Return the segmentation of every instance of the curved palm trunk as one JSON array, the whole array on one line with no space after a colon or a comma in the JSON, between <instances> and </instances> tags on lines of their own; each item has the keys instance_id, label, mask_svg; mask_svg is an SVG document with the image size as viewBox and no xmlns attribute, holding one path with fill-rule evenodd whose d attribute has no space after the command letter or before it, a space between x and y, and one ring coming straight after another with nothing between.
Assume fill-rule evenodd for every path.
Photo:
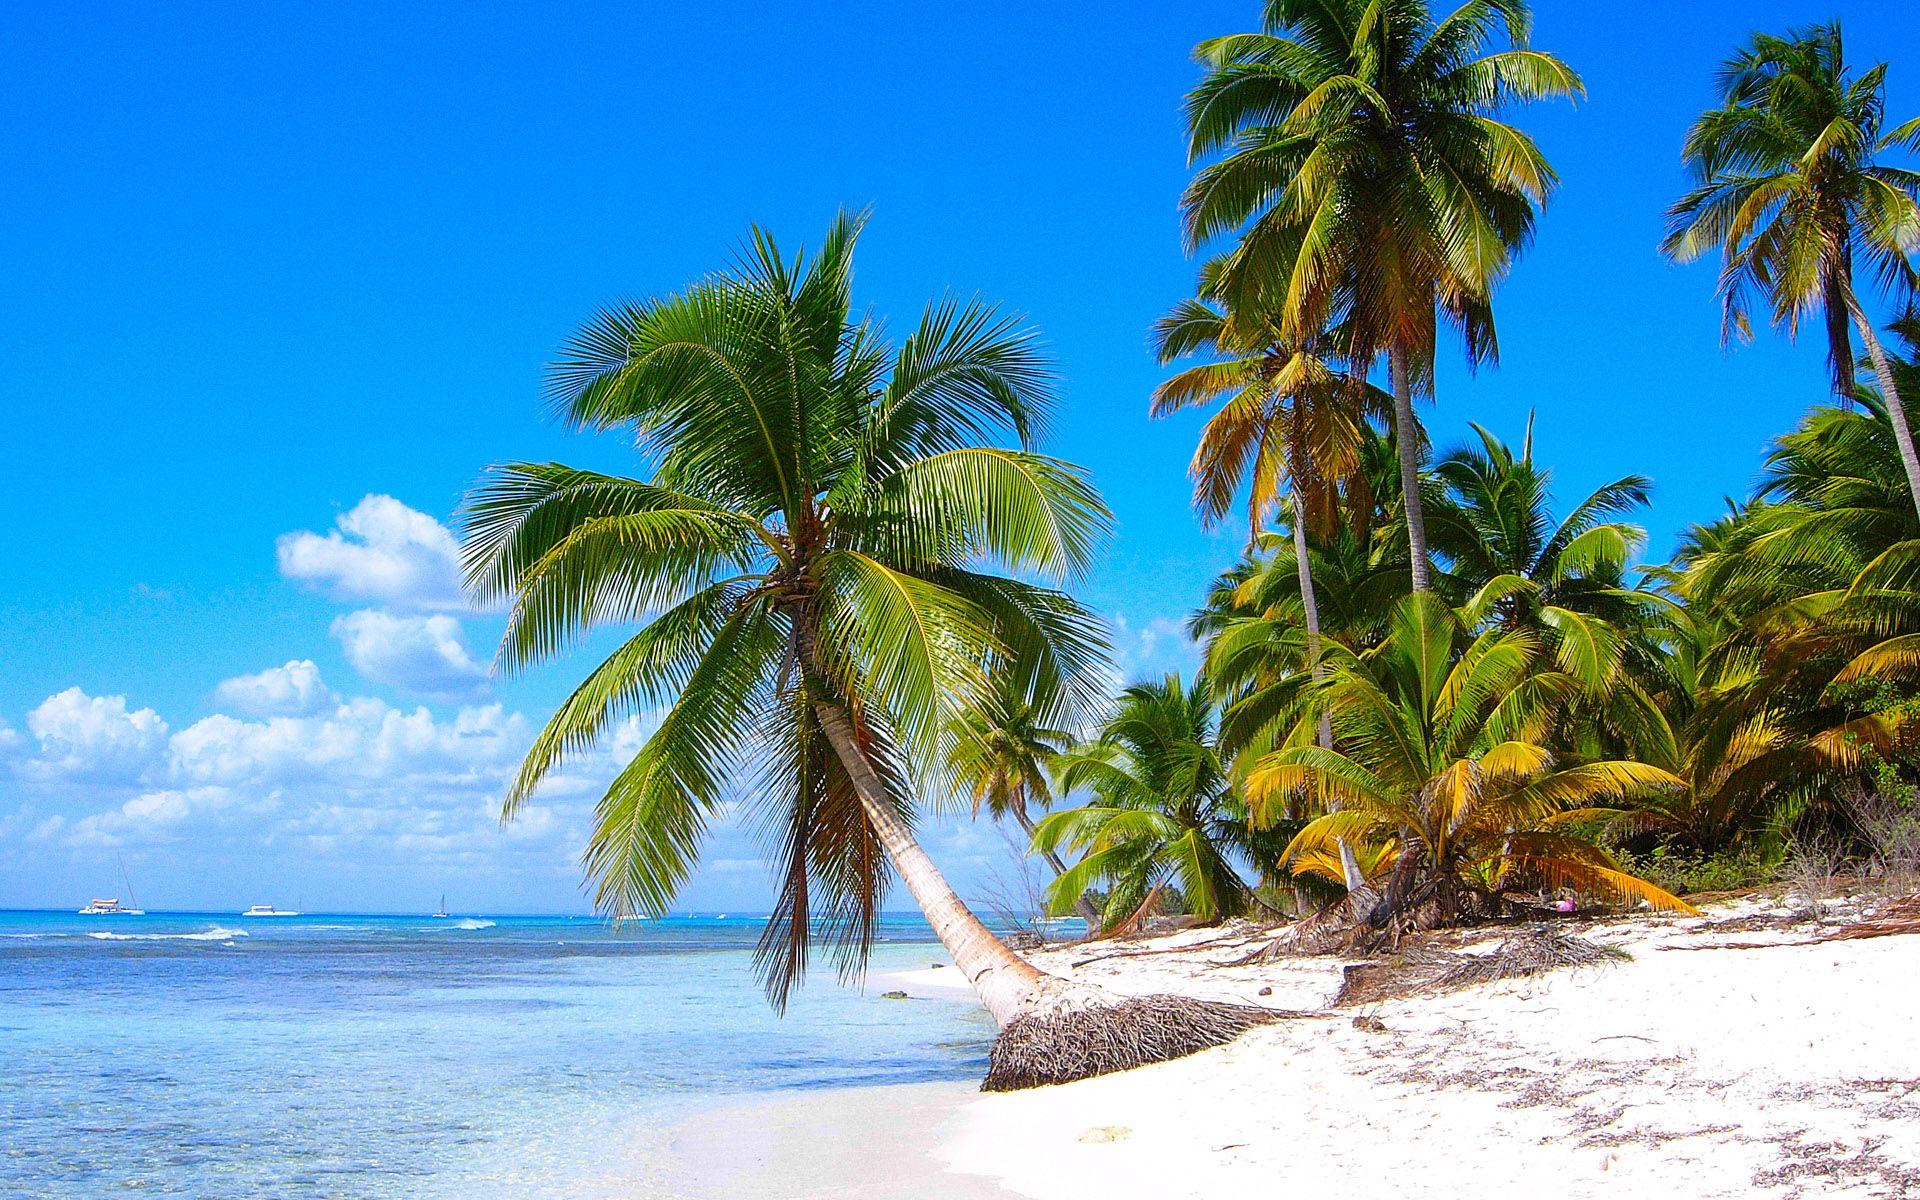
<instances>
[{"instance_id":1,"label":"curved palm trunk","mask_svg":"<svg viewBox=\"0 0 1920 1200\"><path fill-rule=\"evenodd\" d=\"M1847 308L1862 335L1879 379L1902 464L1916 512L1920 514L1920 457L1916 453L1913 437L1893 375L1890 362L1874 328L1851 289L1846 289Z\"/></svg>"},{"instance_id":2,"label":"curved palm trunk","mask_svg":"<svg viewBox=\"0 0 1920 1200\"><path fill-rule=\"evenodd\" d=\"M1401 471L1402 501L1409 535L1412 583L1412 591L1422 592L1430 589L1430 575L1423 507L1419 490L1418 427L1413 409L1409 363L1404 347L1397 345L1389 352L1390 383L1394 401L1396 439Z\"/></svg>"},{"instance_id":3,"label":"curved palm trunk","mask_svg":"<svg viewBox=\"0 0 1920 1200\"><path fill-rule=\"evenodd\" d=\"M850 712L837 700L817 698L813 709L891 863L916 899L926 919L1001 1030L993 1046L983 1090L996 1091L1059 1083L1172 1059L1233 1040L1248 1029L1273 1018L1266 1009L1174 996L1117 996L1099 988L1042 972L1006 947L960 900L891 805L886 785L863 748ZM812 631L803 615L794 621L801 668L816 678L827 678Z\"/></svg>"},{"instance_id":4,"label":"curved palm trunk","mask_svg":"<svg viewBox=\"0 0 1920 1200\"><path fill-rule=\"evenodd\" d=\"M829 740L847 772L867 816L889 858L941 942L997 1024L1004 1028L1025 1009L1045 976L997 939L958 897L888 801L886 786L861 747L850 715L842 705L822 700L813 707Z\"/></svg>"}]
</instances>

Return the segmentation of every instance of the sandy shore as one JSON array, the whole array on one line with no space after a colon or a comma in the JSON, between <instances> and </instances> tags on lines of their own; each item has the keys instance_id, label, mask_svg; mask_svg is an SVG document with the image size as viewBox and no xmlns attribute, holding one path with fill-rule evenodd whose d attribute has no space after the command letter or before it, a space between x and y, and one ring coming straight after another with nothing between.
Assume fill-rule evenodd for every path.
<instances>
[{"instance_id":1,"label":"sandy shore","mask_svg":"<svg viewBox=\"0 0 1920 1200\"><path fill-rule=\"evenodd\" d=\"M957 1084L818 1094L746 1105L680 1134L699 1196L1033 1198L1037 1200L1226 1199L1323 1190L1350 1200L1530 1195L1567 1200L1709 1200L1722 1197L1920 1197L1920 936L1804 943L1833 923L1795 922L1777 901L1753 900L1711 909L1706 919L1631 919L1566 928L1631 956L1601 965L1360 1007L1330 1007L1350 960L1323 957L1231 966L1257 943L1252 932L1202 931L1149 941L1071 947L1034 956L1041 965L1127 993L1175 991L1307 1012L1253 1032L1233 1044L1183 1060L1067 1086L989 1097ZM876 976L870 990L900 989L931 1002L970 995L950 967ZM1503 934L1468 935L1457 949L1489 950Z\"/></svg>"},{"instance_id":2,"label":"sandy shore","mask_svg":"<svg viewBox=\"0 0 1920 1200\"><path fill-rule=\"evenodd\" d=\"M971 1083L931 1083L885 1087L825 1090L746 1100L689 1119L670 1132L670 1165L645 1196L663 1195L679 1200L1016 1200L1019 1196L984 1176L960 1174L934 1154L937 1148L960 1136L961 1111L980 1094Z\"/></svg>"}]
</instances>

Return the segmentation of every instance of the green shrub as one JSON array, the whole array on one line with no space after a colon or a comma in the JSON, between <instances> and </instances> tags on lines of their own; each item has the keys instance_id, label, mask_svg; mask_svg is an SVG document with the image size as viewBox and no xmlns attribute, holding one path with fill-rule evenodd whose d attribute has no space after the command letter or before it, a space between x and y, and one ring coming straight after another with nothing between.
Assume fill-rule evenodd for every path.
<instances>
[{"instance_id":1,"label":"green shrub","mask_svg":"<svg viewBox=\"0 0 1920 1200\"><path fill-rule=\"evenodd\" d=\"M1713 854L1688 853L1665 846L1657 846L1642 855L1619 851L1615 855L1626 870L1675 894L1727 891L1766 884L1780 878L1783 863L1777 854L1765 854L1754 850L1724 851Z\"/></svg>"}]
</instances>

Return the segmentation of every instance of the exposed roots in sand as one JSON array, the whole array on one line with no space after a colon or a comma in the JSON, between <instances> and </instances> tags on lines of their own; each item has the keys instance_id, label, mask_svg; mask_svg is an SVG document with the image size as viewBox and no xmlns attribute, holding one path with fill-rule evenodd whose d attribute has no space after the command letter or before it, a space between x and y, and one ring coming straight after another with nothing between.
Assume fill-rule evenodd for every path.
<instances>
[{"instance_id":1,"label":"exposed roots in sand","mask_svg":"<svg viewBox=\"0 0 1920 1200\"><path fill-rule=\"evenodd\" d=\"M1598 965L1626 958L1625 952L1550 928L1539 928L1512 935L1489 953L1470 954L1424 948L1411 949L1387 962L1357 964L1346 969L1336 1007L1452 991L1476 985L1530 976L1561 969Z\"/></svg>"},{"instance_id":2,"label":"exposed roots in sand","mask_svg":"<svg viewBox=\"0 0 1920 1200\"><path fill-rule=\"evenodd\" d=\"M991 1051L990 1067L981 1090L1004 1091L1062 1083L1174 1059L1232 1041L1248 1029L1292 1014L1256 1007L1167 995L1124 997L1097 994L1074 1002L1049 1004L1013 1020L1001 1031Z\"/></svg>"}]
</instances>

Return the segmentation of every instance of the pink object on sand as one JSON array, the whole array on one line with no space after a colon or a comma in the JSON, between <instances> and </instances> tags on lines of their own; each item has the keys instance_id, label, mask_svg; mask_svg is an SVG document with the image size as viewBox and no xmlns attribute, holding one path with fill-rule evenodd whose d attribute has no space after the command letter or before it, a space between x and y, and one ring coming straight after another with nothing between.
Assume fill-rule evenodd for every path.
<instances>
[{"instance_id":1,"label":"pink object on sand","mask_svg":"<svg viewBox=\"0 0 1920 1200\"><path fill-rule=\"evenodd\" d=\"M1554 906L1556 912L1563 913L1573 913L1578 909L1575 901L1571 899L1563 899L1556 902Z\"/></svg>"}]
</instances>

